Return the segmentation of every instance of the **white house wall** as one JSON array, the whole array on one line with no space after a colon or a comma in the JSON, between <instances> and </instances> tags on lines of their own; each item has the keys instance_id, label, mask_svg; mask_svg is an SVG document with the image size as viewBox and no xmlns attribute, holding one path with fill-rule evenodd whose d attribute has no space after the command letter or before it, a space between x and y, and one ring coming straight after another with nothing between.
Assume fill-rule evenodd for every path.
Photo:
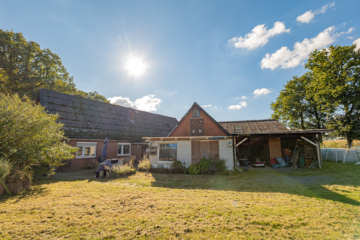
<instances>
[{"instance_id":1,"label":"white house wall","mask_svg":"<svg viewBox=\"0 0 360 240\"><path fill-rule=\"evenodd\" d=\"M233 157L233 149L231 143L232 145L232 139L228 139L224 140L219 140L219 158L225 160L226 164L226 167L229 169L233 169L234 164ZM229 147L229 143L230 141L230 146L232 147Z\"/></svg>"},{"instance_id":2,"label":"white house wall","mask_svg":"<svg viewBox=\"0 0 360 240\"><path fill-rule=\"evenodd\" d=\"M158 151L156 155L150 155L149 158L149 162L156 167L158 163L173 164L170 162L159 162L159 143L176 143L178 144L178 148L177 155L179 161L184 162L187 168L191 163L191 141L173 141L165 142L154 141L152 144L153 147L157 147L157 151ZM232 169L233 167L233 150L232 145L230 148L229 146L229 142L232 143L232 139L228 139L224 140L219 140L219 158L225 160L227 169Z\"/></svg>"}]
</instances>

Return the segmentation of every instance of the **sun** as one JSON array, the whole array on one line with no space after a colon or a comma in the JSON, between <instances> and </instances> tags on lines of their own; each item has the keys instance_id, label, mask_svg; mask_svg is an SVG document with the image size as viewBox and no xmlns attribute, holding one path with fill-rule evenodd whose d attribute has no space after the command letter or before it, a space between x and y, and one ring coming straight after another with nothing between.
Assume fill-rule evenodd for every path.
<instances>
[{"instance_id":1,"label":"sun","mask_svg":"<svg viewBox=\"0 0 360 240\"><path fill-rule=\"evenodd\" d=\"M142 76L146 72L147 66L145 62L140 58L131 56L127 60L125 66L126 71L132 76L134 77L138 77Z\"/></svg>"}]
</instances>

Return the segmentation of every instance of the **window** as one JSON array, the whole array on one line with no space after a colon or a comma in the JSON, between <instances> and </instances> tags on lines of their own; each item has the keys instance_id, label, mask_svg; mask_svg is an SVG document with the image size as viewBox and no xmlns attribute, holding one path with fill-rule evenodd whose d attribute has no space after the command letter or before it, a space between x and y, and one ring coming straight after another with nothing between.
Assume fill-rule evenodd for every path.
<instances>
[{"instance_id":1,"label":"window","mask_svg":"<svg viewBox=\"0 0 360 240\"><path fill-rule=\"evenodd\" d=\"M76 158L95 158L96 156L96 147L97 143L95 142L79 142L78 141L77 146Z\"/></svg>"},{"instance_id":2,"label":"window","mask_svg":"<svg viewBox=\"0 0 360 240\"><path fill-rule=\"evenodd\" d=\"M159 155L159 161L175 161L177 158L177 143L170 143L168 144L160 144Z\"/></svg>"},{"instance_id":3,"label":"window","mask_svg":"<svg viewBox=\"0 0 360 240\"><path fill-rule=\"evenodd\" d=\"M131 149L131 144L129 143L118 143L118 145L117 156L121 156L130 155Z\"/></svg>"}]
</instances>

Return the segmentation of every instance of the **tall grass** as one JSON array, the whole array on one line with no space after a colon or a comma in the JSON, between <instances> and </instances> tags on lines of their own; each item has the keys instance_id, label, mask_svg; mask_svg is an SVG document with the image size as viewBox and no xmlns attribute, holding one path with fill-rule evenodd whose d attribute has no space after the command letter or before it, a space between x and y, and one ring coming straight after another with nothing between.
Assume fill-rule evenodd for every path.
<instances>
[{"instance_id":1,"label":"tall grass","mask_svg":"<svg viewBox=\"0 0 360 240\"><path fill-rule=\"evenodd\" d=\"M111 172L114 172L116 174L129 174L134 173L135 169L128 165L114 165L113 167L112 165Z\"/></svg>"},{"instance_id":2,"label":"tall grass","mask_svg":"<svg viewBox=\"0 0 360 240\"><path fill-rule=\"evenodd\" d=\"M347 148L347 141L345 140L326 140L328 141L323 141L322 148ZM352 147L360 147L360 141L356 140L355 139L352 143Z\"/></svg>"},{"instance_id":3,"label":"tall grass","mask_svg":"<svg viewBox=\"0 0 360 240\"><path fill-rule=\"evenodd\" d=\"M139 163L138 165L138 169L141 170L149 170L151 166L150 167L150 163L148 159L147 158L143 158Z\"/></svg>"}]
</instances>

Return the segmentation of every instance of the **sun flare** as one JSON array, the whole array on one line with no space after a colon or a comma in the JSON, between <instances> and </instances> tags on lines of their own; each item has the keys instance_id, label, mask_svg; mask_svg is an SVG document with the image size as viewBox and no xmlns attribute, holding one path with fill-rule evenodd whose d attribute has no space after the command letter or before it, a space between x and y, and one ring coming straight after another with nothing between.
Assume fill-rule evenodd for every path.
<instances>
[{"instance_id":1,"label":"sun flare","mask_svg":"<svg viewBox=\"0 0 360 240\"><path fill-rule=\"evenodd\" d=\"M129 57L127 60L125 67L125 68L129 74L135 77L138 77L143 76L147 68L147 66L143 60L139 58L135 57Z\"/></svg>"}]
</instances>

